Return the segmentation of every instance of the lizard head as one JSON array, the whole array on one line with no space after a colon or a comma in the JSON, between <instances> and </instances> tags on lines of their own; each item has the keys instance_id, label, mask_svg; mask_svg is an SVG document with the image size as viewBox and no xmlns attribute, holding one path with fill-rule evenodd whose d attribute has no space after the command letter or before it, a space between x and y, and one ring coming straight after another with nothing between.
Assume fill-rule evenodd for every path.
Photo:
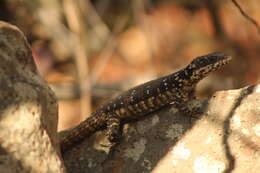
<instances>
[{"instance_id":1,"label":"lizard head","mask_svg":"<svg viewBox=\"0 0 260 173\"><path fill-rule=\"evenodd\" d=\"M195 58L185 69L186 71L189 75L191 80L195 82L197 82L207 76L209 73L217 70L223 66L231 61L232 57L223 53L215 52L217 53L213 53Z\"/></svg>"}]
</instances>

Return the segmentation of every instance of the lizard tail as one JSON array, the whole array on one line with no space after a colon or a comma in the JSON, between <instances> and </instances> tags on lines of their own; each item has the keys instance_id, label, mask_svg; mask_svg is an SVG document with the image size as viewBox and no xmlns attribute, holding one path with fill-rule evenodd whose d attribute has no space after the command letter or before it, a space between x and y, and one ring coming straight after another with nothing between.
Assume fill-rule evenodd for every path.
<instances>
[{"instance_id":1,"label":"lizard tail","mask_svg":"<svg viewBox=\"0 0 260 173\"><path fill-rule=\"evenodd\" d=\"M97 131L101 127L104 125L105 121L106 120L102 121L100 118L102 117L96 116L91 116L82 122L76 127L71 130L70 130L69 134L62 138L61 141L60 145L61 149L61 153L65 153L68 150L74 145L80 143L85 138Z\"/></svg>"}]
</instances>

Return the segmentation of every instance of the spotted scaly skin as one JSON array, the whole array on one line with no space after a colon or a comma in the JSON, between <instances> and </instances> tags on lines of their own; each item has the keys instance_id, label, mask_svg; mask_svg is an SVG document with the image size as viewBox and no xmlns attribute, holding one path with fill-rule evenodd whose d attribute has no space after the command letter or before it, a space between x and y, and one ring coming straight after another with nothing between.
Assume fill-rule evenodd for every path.
<instances>
[{"instance_id":1,"label":"spotted scaly skin","mask_svg":"<svg viewBox=\"0 0 260 173\"><path fill-rule=\"evenodd\" d=\"M232 57L223 53L213 53L195 58L187 67L175 73L156 79L135 87L123 93L98 109L90 115L91 116L70 131L68 135L61 140L61 151L63 153L70 149L73 145L76 145L83 141L83 139L106 126L108 138L111 142L115 142L119 135L119 131L120 123L125 122L128 120L138 119L148 114L171 104L175 105L179 110L185 113L190 113L190 110L186 106L188 101L195 99L194 91L195 91L196 84L210 73L217 70L232 60Z\"/></svg>"}]
</instances>

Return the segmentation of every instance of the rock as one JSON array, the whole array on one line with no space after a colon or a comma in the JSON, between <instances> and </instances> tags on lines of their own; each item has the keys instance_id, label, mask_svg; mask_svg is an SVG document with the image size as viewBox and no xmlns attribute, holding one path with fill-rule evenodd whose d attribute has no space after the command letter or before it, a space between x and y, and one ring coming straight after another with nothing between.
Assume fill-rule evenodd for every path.
<instances>
[{"instance_id":1,"label":"rock","mask_svg":"<svg viewBox=\"0 0 260 173\"><path fill-rule=\"evenodd\" d=\"M188 116L180 113L173 107L166 108L152 114L139 121L130 123L124 126L122 140L118 145L110 150L102 145L104 134L100 132L88 138L81 144L75 147L64 155L65 164L69 172L78 173L88 172L103 173L107 172L128 173L146 172L159 173L170 173L174 172L179 173L223 173L233 172L236 173L255 173L260 171L260 121L259 117L260 113L260 85L255 85L236 90L221 91L217 92L209 99L200 102L202 113L198 119L192 119Z\"/></svg>"},{"instance_id":2,"label":"rock","mask_svg":"<svg viewBox=\"0 0 260 173\"><path fill-rule=\"evenodd\" d=\"M52 172L59 173L66 172L60 156L59 151L57 135L57 129L58 113L56 97L47 84L39 74L33 59L30 47L25 37L21 31L14 26L4 22L0 22L0 108L0 173L23 173L28 172L35 173Z\"/></svg>"}]
</instances>

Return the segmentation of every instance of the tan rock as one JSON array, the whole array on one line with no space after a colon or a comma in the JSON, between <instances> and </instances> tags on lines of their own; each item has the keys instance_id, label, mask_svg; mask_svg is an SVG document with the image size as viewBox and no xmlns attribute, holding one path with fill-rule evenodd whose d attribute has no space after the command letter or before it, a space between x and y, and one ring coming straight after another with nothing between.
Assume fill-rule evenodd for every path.
<instances>
[{"instance_id":1,"label":"tan rock","mask_svg":"<svg viewBox=\"0 0 260 173\"><path fill-rule=\"evenodd\" d=\"M14 26L0 21L0 173L20 173L27 172L38 173L53 172L57 173L65 171L63 164L59 156L57 133L57 120L58 122L57 102L54 94L48 86L47 84L38 73L34 62L32 56L31 50L26 39L21 31Z\"/></svg>"}]
</instances>

